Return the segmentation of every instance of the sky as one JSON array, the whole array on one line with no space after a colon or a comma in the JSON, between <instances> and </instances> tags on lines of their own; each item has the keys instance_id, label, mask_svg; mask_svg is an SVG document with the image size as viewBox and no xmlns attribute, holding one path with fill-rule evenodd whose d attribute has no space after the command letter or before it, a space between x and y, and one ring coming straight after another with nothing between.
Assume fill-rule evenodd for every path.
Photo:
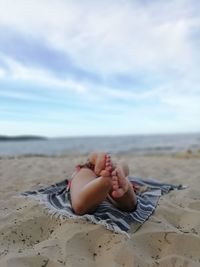
<instances>
[{"instance_id":1,"label":"sky","mask_svg":"<svg viewBox=\"0 0 200 267\"><path fill-rule=\"evenodd\" d=\"M103 0L99 1L89 0L0 0L0 135L20 135L27 134L53 137L76 136L105 135L154 134L167 133L187 133L200 132L200 0Z\"/></svg>"}]
</instances>

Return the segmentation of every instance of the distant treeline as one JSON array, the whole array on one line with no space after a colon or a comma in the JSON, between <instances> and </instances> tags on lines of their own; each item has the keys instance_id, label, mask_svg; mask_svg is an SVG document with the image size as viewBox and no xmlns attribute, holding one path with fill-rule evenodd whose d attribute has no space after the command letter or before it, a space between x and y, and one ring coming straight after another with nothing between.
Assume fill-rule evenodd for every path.
<instances>
[{"instance_id":1,"label":"distant treeline","mask_svg":"<svg viewBox=\"0 0 200 267\"><path fill-rule=\"evenodd\" d=\"M36 136L28 135L12 136L8 136L0 135L0 141L22 141L37 140L44 140L48 139L46 137Z\"/></svg>"}]
</instances>

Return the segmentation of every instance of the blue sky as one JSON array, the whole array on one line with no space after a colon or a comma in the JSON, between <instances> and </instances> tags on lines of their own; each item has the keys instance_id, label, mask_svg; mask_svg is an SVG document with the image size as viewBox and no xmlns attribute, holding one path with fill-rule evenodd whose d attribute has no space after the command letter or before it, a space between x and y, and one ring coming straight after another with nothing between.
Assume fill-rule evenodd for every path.
<instances>
[{"instance_id":1,"label":"blue sky","mask_svg":"<svg viewBox=\"0 0 200 267\"><path fill-rule=\"evenodd\" d=\"M200 132L200 25L200 2L192 0L151 1L143 0L108 0L96 1L88 0L84 1L68 0L28 0L0 0L0 134L14 135L23 134L33 134L53 137L60 136L108 135L195 132Z\"/></svg>"}]
</instances>

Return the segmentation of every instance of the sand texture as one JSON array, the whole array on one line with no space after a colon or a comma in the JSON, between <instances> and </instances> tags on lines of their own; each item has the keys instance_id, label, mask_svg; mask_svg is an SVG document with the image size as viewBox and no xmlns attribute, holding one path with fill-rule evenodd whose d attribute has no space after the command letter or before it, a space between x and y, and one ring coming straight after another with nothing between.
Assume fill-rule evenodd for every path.
<instances>
[{"instance_id":1,"label":"sand texture","mask_svg":"<svg viewBox=\"0 0 200 267\"><path fill-rule=\"evenodd\" d=\"M193 157L172 157L168 156L152 157L138 157L125 155L123 158L128 161L132 175L146 178L152 177L164 182L188 184L190 188L179 191L174 191L161 197L159 204L155 212L145 224L135 233L130 233L130 239L123 235L110 232L103 227L85 222L67 220L63 221L55 218L51 218L43 206L33 200L18 196L19 192L51 184L62 180L72 173L74 167L83 158L74 156L66 157L34 157L0 158L0 165L0 267L59 267L63 266L84 267L127 267L132 266L139 267L156 266L171 267L200 267L200 159Z\"/></svg>"}]
</instances>

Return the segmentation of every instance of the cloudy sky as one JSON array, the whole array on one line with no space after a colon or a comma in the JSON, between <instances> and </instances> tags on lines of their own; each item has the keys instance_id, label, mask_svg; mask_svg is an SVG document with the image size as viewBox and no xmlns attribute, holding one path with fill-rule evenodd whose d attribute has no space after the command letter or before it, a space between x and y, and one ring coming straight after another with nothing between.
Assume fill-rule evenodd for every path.
<instances>
[{"instance_id":1,"label":"cloudy sky","mask_svg":"<svg viewBox=\"0 0 200 267\"><path fill-rule=\"evenodd\" d=\"M200 132L200 1L196 0L103 0L99 1L89 0L0 0L0 135L35 134L49 136L115 135L124 134L177 133L184 132Z\"/></svg>"}]
</instances>

